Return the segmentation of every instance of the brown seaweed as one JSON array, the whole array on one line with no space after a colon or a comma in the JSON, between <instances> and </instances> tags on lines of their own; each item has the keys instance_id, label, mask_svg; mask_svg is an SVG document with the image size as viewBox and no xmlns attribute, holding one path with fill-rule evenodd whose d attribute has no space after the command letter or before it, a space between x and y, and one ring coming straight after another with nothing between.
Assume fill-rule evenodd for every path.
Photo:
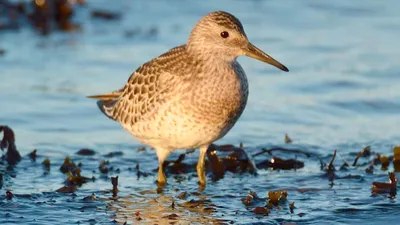
<instances>
[{"instance_id":1,"label":"brown seaweed","mask_svg":"<svg viewBox=\"0 0 400 225\"><path fill-rule=\"evenodd\" d=\"M65 174L67 174L67 178L66 181L67 185L75 185L80 186L84 183L88 182L89 180L93 180L94 182L95 178L94 177L90 178L82 176L80 168L75 168L73 172L71 171L69 171Z\"/></svg>"},{"instance_id":2,"label":"brown seaweed","mask_svg":"<svg viewBox=\"0 0 400 225\"><path fill-rule=\"evenodd\" d=\"M389 175L389 183L379 182L373 182L372 185L371 190L373 194L385 193L389 193L391 197L393 197L395 196L397 191L396 192L397 179L394 172L390 172Z\"/></svg>"},{"instance_id":3,"label":"brown seaweed","mask_svg":"<svg viewBox=\"0 0 400 225\"><path fill-rule=\"evenodd\" d=\"M285 137L285 143L288 144L292 143L293 141L288 135L286 132Z\"/></svg>"},{"instance_id":4,"label":"brown seaweed","mask_svg":"<svg viewBox=\"0 0 400 225\"><path fill-rule=\"evenodd\" d=\"M269 209L264 207L257 207L253 209L253 213L257 214L266 215L268 216L269 214Z\"/></svg>"},{"instance_id":5,"label":"brown seaweed","mask_svg":"<svg viewBox=\"0 0 400 225\"><path fill-rule=\"evenodd\" d=\"M106 165L109 165L109 161L105 160L102 160L99 165L98 168L101 173L105 174L109 172L109 170L111 170L114 168L110 167L110 168Z\"/></svg>"},{"instance_id":6,"label":"brown seaweed","mask_svg":"<svg viewBox=\"0 0 400 225\"><path fill-rule=\"evenodd\" d=\"M43 166L48 170L50 170L50 162L49 158L45 158L43 162L42 163Z\"/></svg>"},{"instance_id":7,"label":"brown seaweed","mask_svg":"<svg viewBox=\"0 0 400 225\"><path fill-rule=\"evenodd\" d=\"M36 149L30 153L29 152L29 156L32 161L36 161L37 149Z\"/></svg>"},{"instance_id":8,"label":"brown seaweed","mask_svg":"<svg viewBox=\"0 0 400 225\"><path fill-rule=\"evenodd\" d=\"M250 204L252 203L254 199L258 198L257 194L255 194L257 193L253 191L249 191L249 193L246 197L241 199L242 203L246 206L252 205Z\"/></svg>"},{"instance_id":9,"label":"brown seaweed","mask_svg":"<svg viewBox=\"0 0 400 225\"><path fill-rule=\"evenodd\" d=\"M290 213L292 213L293 215L294 211L294 207L295 209L294 203L296 202L291 202L289 203Z\"/></svg>"},{"instance_id":10,"label":"brown seaweed","mask_svg":"<svg viewBox=\"0 0 400 225\"><path fill-rule=\"evenodd\" d=\"M90 156L95 155L96 153L94 150L86 148L82 148L84 149L81 149L77 152L76 153L77 155Z\"/></svg>"},{"instance_id":11,"label":"brown seaweed","mask_svg":"<svg viewBox=\"0 0 400 225\"><path fill-rule=\"evenodd\" d=\"M266 160L256 164L258 169L259 168L261 169L267 168L271 168L274 170L279 169L286 170L295 169L299 169L304 167L304 162L294 159L287 159L287 160L279 158L280 157L274 157L270 160Z\"/></svg>"},{"instance_id":12,"label":"brown seaweed","mask_svg":"<svg viewBox=\"0 0 400 225\"><path fill-rule=\"evenodd\" d=\"M118 12L113 12L109 11L96 9L97 10L93 10L91 13L92 18L98 18L108 20L119 20L121 18L121 14L117 13Z\"/></svg>"},{"instance_id":13,"label":"brown seaweed","mask_svg":"<svg viewBox=\"0 0 400 225\"><path fill-rule=\"evenodd\" d=\"M393 160L394 172L400 172L400 146L395 146L397 147L394 147L393 151L394 155L393 156Z\"/></svg>"},{"instance_id":14,"label":"brown seaweed","mask_svg":"<svg viewBox=\"0 0 400 225\"><path fill-rule=\"evenodd\" d=\"M78 168L74 162L67 156L64 160L63 164L60 167L60 171L63 173L71 172L75 170L77 168Z\"/></svg>"},{"instance_id":15,"label":"brown seaweed","mask_svg":"<svg viewBox=\"0 0 400 225\"><path fill-rule=\"evenodd\" d=\"M12 192L10 191L6 191L6 198L7 200L11 200L14 196Z\"/></svg>"},{"instance_id":16,"label":"brown seaweed","mask_svg":"<svg viewBox=\"0 0 400 225\"><path fill-rule=\"evenodd\" d=\"M0 149L2 150L6 148L7 148L6 157L6 161L11 165L16 165L21 159L21 157L16 147L15 142L15 136L13 130L7 126L4 126L0 125L0 133L3 132L3 138L1 142L0 143Z\"/></svg>"},{"instance_id":17,"label":"brown seaweed","mask_svg":"<svg viewBox=\"0 0 400 225\"><path fill-rule=\"evenodd\" d=\"M113 191L113 196L114 198L117 197L118 191L119 193L118 186L118 176L114 177L111 177L111 182L113 186L112 193Z\"/></svg>"},{"instance_id":18,"label":"brown seaweed","mask_svg":"<svg viewBox=\"0 0 400 225\"><path fill-rule=\"evenodd\" d=\"M76 192L77 188L77 186L75 185L66 185L68 186L64 186L60 188L57 190L56 191L56 192L63 193L72 193Z\"/></svg>"}]
</instances>

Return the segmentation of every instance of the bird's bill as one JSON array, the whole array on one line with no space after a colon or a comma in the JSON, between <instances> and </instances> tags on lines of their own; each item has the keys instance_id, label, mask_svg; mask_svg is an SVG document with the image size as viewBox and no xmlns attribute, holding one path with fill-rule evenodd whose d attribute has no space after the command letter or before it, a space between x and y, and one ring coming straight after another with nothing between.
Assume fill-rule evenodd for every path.
<instances>
[{"instance_id":1,"label":"bird's bill","mask_svg":"<svg viewBox=\"0 0 400 225\"><path fill-rule=\"evenodd\" d=\"M256 59L274 66L282 70L287 72L289 71L287 67L283 65L279 62L249 42L247 46L243 49L245 55Z\"/></svg>"}]
</instances>

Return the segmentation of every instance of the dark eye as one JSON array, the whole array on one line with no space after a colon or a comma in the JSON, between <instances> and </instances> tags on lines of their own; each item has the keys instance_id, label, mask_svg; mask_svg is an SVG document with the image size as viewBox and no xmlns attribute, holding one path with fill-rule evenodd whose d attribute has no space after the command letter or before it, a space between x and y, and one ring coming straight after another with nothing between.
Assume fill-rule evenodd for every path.
<instances>
[{"instance_id":1,"label":"dark eye","mask_svg":"<svg viewBox=\"0 0 400 225\"><path fill-rule=\"evenodd\" d=\"M228 38L229 37L229 33L226 31L222 31L224 32L220 32L222 33L220 34L222 38Z\"/></svg>"}]
</instances>

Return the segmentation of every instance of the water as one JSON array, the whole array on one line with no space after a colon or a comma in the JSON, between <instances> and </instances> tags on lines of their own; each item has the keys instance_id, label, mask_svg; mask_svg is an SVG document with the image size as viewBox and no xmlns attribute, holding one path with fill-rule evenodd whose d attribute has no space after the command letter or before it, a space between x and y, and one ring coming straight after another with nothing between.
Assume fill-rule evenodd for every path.
<instances>
[{"instance_id":1,"label":"water","mask_svg":"<svg viewBox=\"0 0 400 225\"><path fill-rule=\"evenodd\" d=\"M372 224L395 221L399 217L397 199L389 199L384 195L372 196L370 190L372 181L387 181L387 171L380 171L377 166L373 175L365 174L365 166L337 172L337 176L361 175L354 179L336 179L333 185L320 169L318 157L296 156L305 163L305 167L296 171L281 171L259 170L259 175L227 173L221 181L211 182L204 192L198 192L195 173L191 172L176 178L169 173L169 184L162 194L155 193L156 155L150 150L139 152L135 150L141 145L118 125L101 114L94 101L84 96L102 93L120 88L135 69L148 60L186 41L191 28L200 17L213 10L225 10L237 16L242 22L250 41L287 66L291 72L284 73L275 68L255 60L242 57L238 59L249 77L250 95L246 110L231 132L216 143L221 144L229 143L237 145L242 141L249 155L258 152L260 148L273 146L292 147L284 144L283 137L286 132L293 138L296 147L315 153L328 163L335 148L349 162L354 161L354 154L369 144L374 152L390 155L400 136L396 125L400 115L399 66L397 62L399 56L400 16L397 9L400 4L396 0L382 1L264 1L260 0L244 1L117 1L112 4L105 0L88 2L88 6L75 10L74 21L81 24L83 31L74 33L55 32L45 38L26 26L17 32L9 31L0 33L0 47L7 51L0 59L0 125L8 125L15 131L17 148L25 158L14 168L6 169L4 164L0 165L0 171L5 174L1 194L10 189L16 196L11 202L0 196L0 224L72 224L109 224L115 220L121 223L154 223L159 216L174 213L179 214L181 223L189 221L216 223L220 220L237 224L294 222L298 224ZM65 176L58 169L66 156L83 163L82 175L97 177L95 182L86 183L73 194L58 194L53 192L64 185ZM290 214L287 205L271 212L269 216L257 216L250 211L256 206L263 206L268 190L288 189L288 201L295 201L295 214ZM124 156L110 158L110 163L121 171L100 176L97 166L107 152L122 151ZM178 205L195 198L209 200L204 207L215 208L214 212L190 210L182 206L170 209L173 197ZM123 19L114 21L93 20L89 17L92 9L106 9L120 12ZM263 199L247 209L240 201L253 189ZM119 201L111 200L109 177L119 175ZM93 156L80 156L75 154L80 148L92 148L98 153ZM41 163L48 156L52 164L50 172L45 175ZM150 175L137 179L134 167L139 162L142 170ZM34 149L38 149L37 163L31 161L26 155ZM186 157L185 162L195 163L198 152ZM96 193L97 199L91 203L81 199ZM189 193L187 199L177 199L176 196L185 191ZM302 192L295 188L317 188L317 191ZM334 164L338 169L344 160L338 156ZM136 211L142 213L142 221L136 221ZM181 152L178 152L168 158L174 161ZM255 158L256 163L265 160L267 156ZM295 156L282 154L286 159ZM126 32L136 33L129 37Z\"/></svg>"}]
</instances>

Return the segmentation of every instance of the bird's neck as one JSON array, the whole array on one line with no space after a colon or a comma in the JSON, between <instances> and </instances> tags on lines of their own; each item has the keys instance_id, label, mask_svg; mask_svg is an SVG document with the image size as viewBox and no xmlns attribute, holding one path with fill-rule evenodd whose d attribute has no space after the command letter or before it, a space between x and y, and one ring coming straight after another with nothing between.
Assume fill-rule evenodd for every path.
<instances>
[{"instance_id":1,"label":"bird's neck","mask_svg":"<svg viewBox=\"0 0 400 225\"><path fill-rule=\"evenodd\" d=\"M188 49L188 55L193 58L206 65L215 64L221 65L221 66L225 65L229 66L233 65L236 61L237 57L225 55L220 53L214 49Z\"/></svg>"}]
</instances>

